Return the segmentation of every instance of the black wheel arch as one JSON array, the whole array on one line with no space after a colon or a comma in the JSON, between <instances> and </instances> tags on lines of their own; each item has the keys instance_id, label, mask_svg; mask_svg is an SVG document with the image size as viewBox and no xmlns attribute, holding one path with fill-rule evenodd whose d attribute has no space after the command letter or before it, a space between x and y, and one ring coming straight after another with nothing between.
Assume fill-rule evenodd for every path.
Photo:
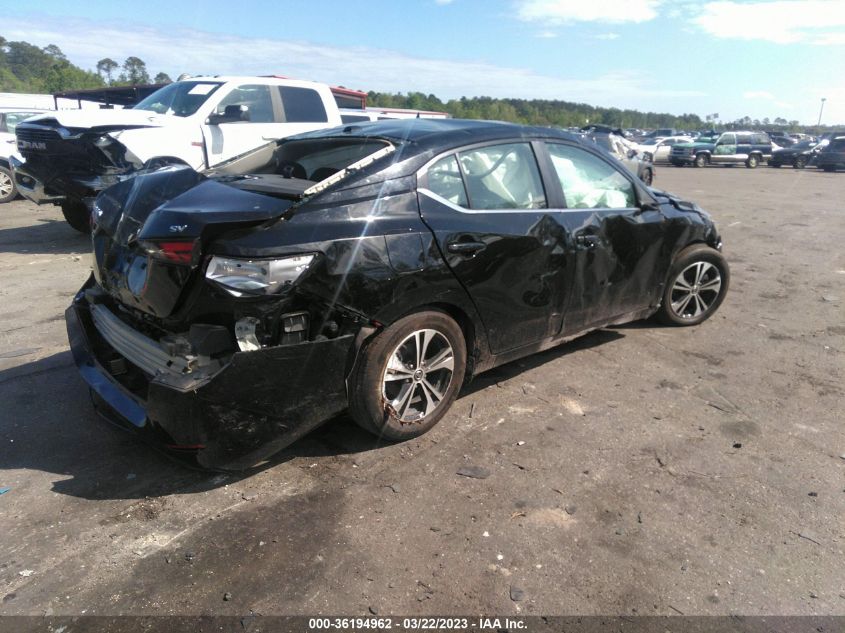
<instances>
[{"instance_id":1,"label":"black wheel arch","mask_svg":"<svg viewBox=\"0 0 845 633\"><path fill-rule=\"evenodd\" d=\"M389 319L374 317L360 329L350 348L345 373L347 379L352 373L362 350L387 326L400 319L415 313L430 310L443 312L455 321L462 331L466 344L467 364L464 383L469 382L474 375L488 368L492 359L483 324L472 306L462 305L462 302L445 300L439 297L429 301L422 301L410 305L406 303L402 312L398 312Z\"/></svg>"}]
</instances>

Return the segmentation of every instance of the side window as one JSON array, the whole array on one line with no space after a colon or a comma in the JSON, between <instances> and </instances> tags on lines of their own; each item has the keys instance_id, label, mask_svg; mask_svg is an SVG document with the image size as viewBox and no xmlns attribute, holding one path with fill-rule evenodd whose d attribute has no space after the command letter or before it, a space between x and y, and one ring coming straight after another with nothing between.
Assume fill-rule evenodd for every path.
<instances>
[{"instance_id":1,"label":"side window","mask_svg":"<svg viewBox=\"0 0 845 633\"><path fill-rule=\"evenodd\" d=\"M454 204L464 207L468 207L466 192L457 159L454 155L452 155L441 159L428 168L428 187L432 192Z\"/></svg>"},{"instance_id":2,"label":"side window","mask_svg":"<svg viewBox=\"0 0 845 633\"><path fill-rule=\"evenodd\" d=\"M512 143L485 147L462 152L458 155L466 186L470 207L474 209L534 209L547 207L546 199L535 156L529 143Z\"/></svg>"},{"instance_id":3,"label":"side window","mask_svg":"<svg viewBox=\"0 0 845 633\"><path fill-rule=\"evenodd\" d=\"M253 123L274 122L275 118L270 90L267 85L244 85L236 88L222 99L217 108L218 113L223 114L226 106L233 105L246 105L249 109L249 121Z\"/></svg>"},{"instance_id":4,"label":"side window","mask_svg":"<svg viewBox=\"0 0 845 633\"><path fill-rule=\"evenodd\" d=\"M719 139L717 143L719 145L736 145L736 135L732 133L727 133L722 135Z\"/></svg>"},{"instance_id":5,"label":"side window","mask_svg":"<svg viewBox=\"0 0 845 633\"><path fill-rule=\"evenodd\" d=\"M743 145L752 144L752 136L748 134L738 134L737 137L737 144Z\"/></svg>"},{"instance_id":6,"label":"side window","mask_svg":"<svg viewBox=\"0 0 845 633\"><path fill-rule=\"evenodd\" d=\"M285 122L327 122L328 118L323 101L319 93L314 89L289 86L279 86L278 90L281 97Z\"/></svg>"},{"instance_id":7,"label":"side window","mask_svg":"<svg viewBox=\"0 0 845 633\"><path fill-rule=\"evenodd\" d=\"M574 146L559 144L547 144L554 168L559 179L569 208L631 208L635 206L636 198L633 184L619 171L604 161L588 152Z\"/></svg>"}]
</instances>

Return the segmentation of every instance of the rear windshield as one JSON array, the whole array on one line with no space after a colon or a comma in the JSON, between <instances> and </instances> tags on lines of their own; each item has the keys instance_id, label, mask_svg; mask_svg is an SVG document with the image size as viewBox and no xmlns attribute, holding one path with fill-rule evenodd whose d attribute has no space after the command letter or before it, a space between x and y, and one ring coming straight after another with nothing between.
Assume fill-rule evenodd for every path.
<instances>
[{"instance_id":1,"label":"rear windshield","mask_svg":"<svg viewBox=\"0 0 845 633\"><path fill-rule=\"evenodd\" d=\"M308 195L315 193L345 177L349 172L344 170L355 171L392 152L394 148L387 140L364 137L334 138L308 139L269 144L224 163L208 172L233 186L273 194L277 188L280 195L286 195L294 191Z\"/></svg>"},{"instance_id":2,"label":"rear windshield","mask_svg":"<svg viewBox=\"0 0 845 633\"><path fill-rule=\"evenodd\" d=\"M836 139L830 142L827 149L829 151L834 151L838 152L845 151L845 138L839 138L841 139Z\"/></svg>"},{"instance_id":3,"label":"rear windshield","mask_svg":"<svg viewBox=\"0 0 845 633\"><path fill-rule=\"evenodd\" d=\"M182 81L167 85L153 93L135 105L132 109L147 110L162 114L170 114L182 117L186 117L195 113L222 84L218 82L198 81Z\"/></svg>"}]
</instances>

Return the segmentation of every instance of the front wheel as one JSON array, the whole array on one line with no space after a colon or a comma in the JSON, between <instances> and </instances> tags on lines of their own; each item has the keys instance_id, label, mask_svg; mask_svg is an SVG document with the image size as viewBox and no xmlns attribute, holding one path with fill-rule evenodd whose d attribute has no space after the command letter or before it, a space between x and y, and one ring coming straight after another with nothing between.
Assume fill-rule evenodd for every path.
<instances>
[{"instance_id":1,"label":"front wheel","mask_svg":"<svg viewBox=\"0 0 845 633\"><path fill-rule=\"evenodd\" d=\"M446 413L457 396L463 382L466 363L466 343L461 329L456 322L443 312L431 310L418 312L404 317L383 330L363 349L350 381L349 409L354 420L365 429L388 440L397 441L416 437L431 429Z\"/></svg>"},{"instance_id":2,"label":"front wheel","mask_svg":"<svg viewBox=\"0 0 845 633\"><path fill-rule=\"evenodd\" d=\"M64 202L61 206L63 216L71 227L80 232L86 234L90 232L90 212L83 202Z\"/></svg>"},{"instance_id":3,"label":"front wheel","mask_svg":"<svg viewBox=\"0 0 845 633\"><path fill-rule=\"evenodd\" d=\"M5 203L14 199L17 195L17 191L11 171L4 167L0 167L0 203Z\"/></svg>"},{"instance_id":4,"label":"front wheel","mask_svg":"<svg viewBox=\"0 0 845 633\"><path fill-rule=\"evenodd\" d=\"M714 314L724 299L729 287L730 275L729 267L723 255L718 251L706 245L698 244L685 249L678 254L670 270L661 305L657 313L657 318L667 325L688 326L700 324Z\"/></svg>"},{"instance_id":5,"label":"front wheel","mask_svg":"<svg viewBox=\"0 0 845 633\"><path fill-rule=\"evenodd\" d=\"M747 159L745 163L746 167L752 169L757 167L759 163L759 158L755 155L750 155Z\"/></svg>"},{"instance_id":6,"label":"front wheel","mask_svg":"<svg viewBox=\"0 0 845 633\"><path fill-rule=\"evenodd\" d=\"M797 156L794 161L793 166L796 169L802 169L806 167L807 163L807 156Z\"/></svg>"},{"instance_id":7,"label":"front wheel","mask_svg":"<svg viewBox=\"0 0 845 633\"><path fill-rule=\"evenodd\" d=\"M694 163L695 167L701 168L707 166L709 162L708 158L707 158L706 154L700 154L695 157Z\"/></svg>"}]
</instances>

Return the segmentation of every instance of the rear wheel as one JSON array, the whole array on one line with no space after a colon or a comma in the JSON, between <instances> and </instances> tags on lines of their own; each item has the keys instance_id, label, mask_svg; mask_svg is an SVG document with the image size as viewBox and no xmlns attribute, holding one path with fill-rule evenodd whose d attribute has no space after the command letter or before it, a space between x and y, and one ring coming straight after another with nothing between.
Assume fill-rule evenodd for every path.
<instances>
[{"instance_id":1,"label":"rear wheel","mask_svg":"<svg viewBox=\"0 0 845 633\"><path fill-rule=\"evenodd\" d=\"M700 154L695 157L694 163L695 167L699 167L699 168L707 166L709 162L709 160L706 154Z\"/></svg>"},{"instance_id":2,"label":"rear wheel","mask_svg":"<svg viewBox=\"0 0 845 633\"><path fill-rule=\"evenodd\" d=\"M651 186L653 182L653 173L652 169L645 169L642 176L642 180L646 186Z\"/></svg>"},{"instance_id":3,"label":"rear wheel","mask_svg":"<svg viewBox=\"0 0 845 633\"><path fill-rule=\"evenodd\" d=\"M79 232L87 234L90 230L90 212L84 203L75 201L72 202L68 201L61 204L62 214L70 226Z\"/></svg>"},{"instance_id":4,"label":"rear wheel","mask_svg":"<svg viewBox=\"0 0 845 633\"><path fill-rule=\"evenodd\" d=\"M680 252L672 265L657 318L668 325L685 326L697 325L712 316L721 304L729 287L730 275L728 264L720 252L706 245L698 244L687 248Z\"/></svg>"},{"instance_id":5,"label":"rear wheel","mask_svg":"<svg viewBox=\"0 0 845 633\"><path fill-rule=\"evenodd\" d=\"M747 159L745 163L746 167L752 169L757 167L759 163L759 156L752 154Z\"/></svg>"},{"instance_id":6,"label":"rear wheel","mask_svg":"<svg viewBox=\"0 0 845 633\"><path fill-rule=\"evenodd\" d=\"M0 203L8 202L14 199L17 195L17 190L11 172L4 167L0 167Z\"/></svg>"},{"instance_id":7,"label":"rear wheel","mask_svg":"<svg viewBox=\"0 0 845 633\"><path fill-rule=\"evenodd\" d=\"M389 440L397 441L417 437L432 428L446 413L454 401L463 382L466 362L466 346L463 334L457 323L443 312L431 310L414 313L399 320L382 331L362 351L352 377L349 407L353 419L366 430Z\"/></svg>"},{"instance_id":8,"label":"rear wheel","mask_svg":"<svg viewBox=\"0 0 845 633\"><path fill-rule=\"evenodd\" d=\"M795 159L792 166L796 169L802 169L806 167L807 163L807 157L799 155Z\"/></svg>"}]
</instances>

